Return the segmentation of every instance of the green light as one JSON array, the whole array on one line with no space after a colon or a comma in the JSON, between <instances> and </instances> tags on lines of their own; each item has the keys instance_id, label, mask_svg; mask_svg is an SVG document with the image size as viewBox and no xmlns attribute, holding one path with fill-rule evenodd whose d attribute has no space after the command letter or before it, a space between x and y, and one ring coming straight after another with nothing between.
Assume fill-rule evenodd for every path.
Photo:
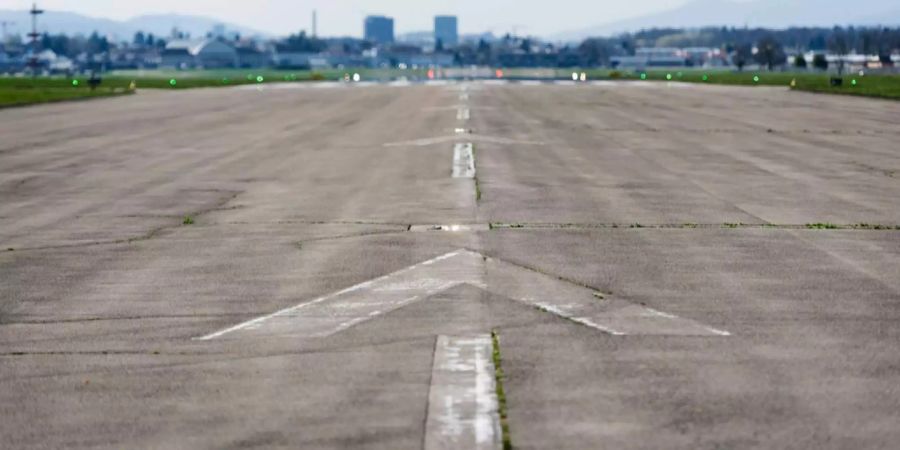
<instances>
[{"instance_id":1,"label":"green light","mask_svg":"<svg viewBox=\"0 0 900 450\"><path fill-rule=\"evenodd\" d=\"M75 87L79 86L80 83L79 80L75 79L76 80L72 80L72 86L76 86Z\"/></svg>"},{"instance_id":2,"label":"green light","mask_svg":"<svg viewBox=\"0 0 900 450\"><path fill-rule=\"evenodd\" d=\"M641 80L646 80L647 78L647 74L642 72L640 76Z\"/></svg>"},{"instance_id":3,"label":"green light","mask_svg":"<svg viewBox=\"0 0 900 450\"><path fill-rule=\"evenodd\" d=\"M262 83L264 81L264 77L260 75L261 76L257 76L256 80L258 83Z\"/></svg>"},{"instance_id":4,"label":"green light","mask_svg":"<svg viewBox=\"0 0 900 450\"><path fill-rule=\"evenodd\" d=\"M757 83L760 81L760 77L758 75L753 77L753 81Z\"/></svg>"},{"instance_id":5,"label":"green light","mask_svg":"<svg viewBox=\"0 0 900 450\"><path fill-rule=\"evenodd\" d=\"M227 78L223 78L222 81L223 84L229 84L230 82L231 81Z\"/></svg>"},{"instance_id":6,"label":"green light","mask_svg":"<svg viewBox=\"0 0 900 450\"><path fill-rule=\"evenodd\" d=\"M709 80L709 76L705 74L702 77L703 81L707 81Z\"/></svg>"},{"instance_id":7,"label":"green light","mask_svg":"<svg viewBox=\"0 0 900 450\"><path fill-rule=\"evenodd\" d=\"M852 86L856 86L858 83L859 82L855 79L852 79L851 84Z\"/></svg>"},{"instance_id":8,"label":"green light","mask_svg":"<svg viewBox=\"0 0 900 450\"><path fill-rule=\"evenodd\" d=\"M672 80L673 77L672 74L667 74L666 77L667 80Z\"/></svg>"},{"instance_id":9,"label":"green light","mask_svg":"<svg viewBox=\"0 0 900 450\"><path fill-rule=\"evenodd\" d=\"M177 80L175 79L170 79L169 84L172 86L176 86L177 84Z\"/></svg>"}]
</instances>

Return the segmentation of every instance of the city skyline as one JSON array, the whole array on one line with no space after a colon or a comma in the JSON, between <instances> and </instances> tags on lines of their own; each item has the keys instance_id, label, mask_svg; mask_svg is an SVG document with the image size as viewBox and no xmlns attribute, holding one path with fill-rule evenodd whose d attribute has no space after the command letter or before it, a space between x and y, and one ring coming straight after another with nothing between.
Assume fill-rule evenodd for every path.
<instances>
[{"instance_id":1,"label":"city skyline","mask_svg":"<svg viewBox=\"0 0 900 450\"><path fill-rule=\"evenodd\" d=\"M265 0L251 4L230 4L223 6L222 2L207 0L192 0L188 1L162 0L151 3L124 3L113 0L83 0L75 4L66 0L46 0L39 2L41 7L53 11L73 12L94 17L122 20L150 14L175 14L204 16L274 34L284 34L311 28L311 16L313 9L318 11L319 35L341 36L361 34L365 17L374 15L394 17L397 34L433 29L434 16L447 15L459 17L459 33L492 32L496 33L517 32L538 35L550 35L568 30L670 9L685 4L689 0L643 0L607 5L589 1L573 1L569 8L548 8L545 3L536 1L496 0L488 2L469 0L435 0L424 2L409 0L384 0L376 2L361 0L347 0L338 5L333 2L322 0L291 1L287 0ZM0 0L0 10L28 9L33 0Z\"/></svg>"}]
</instances>

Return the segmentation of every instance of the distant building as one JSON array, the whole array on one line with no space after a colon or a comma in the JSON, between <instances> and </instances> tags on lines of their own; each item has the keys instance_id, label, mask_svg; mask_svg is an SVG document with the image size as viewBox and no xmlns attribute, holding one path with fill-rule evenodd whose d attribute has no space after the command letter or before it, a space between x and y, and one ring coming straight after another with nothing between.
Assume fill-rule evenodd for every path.
<instances>
[{"instance_id":1,"label":"distant building","mask_svg":"<svg viewBox=\"0 0 900 450\"><path fill-rule=\"evenodd\" d=\"M390 44L394 42L394 19L389 17L381 16L369 16L365 18L364 35L365 40L378 44Z\"/></svg>"},{"instance_id":2,"label":"distant building","mask_svg":"<svg viewBox=\"0 0 900 450\"><path fill-rule=\"evenodd\" d=\"M273 59L271 53L257 48L253 46L240 46L235 48L238 58L238 67L243 68L260 68L272 65Z\"/></svg>"},{"instance_id":3,"label":"distant building","mask_svg":"<svg viewBox=\"0 0 900 450\"><path fill-rule=\"evenodd\" d=\"M681 49L675 48L659 47L637 48L635 56L615 56L609 59L611 64L614 68L628 69L643 69L653 67L665 68L666 67L683 67L688 66L689 60Z\"/></svg>"},{"instance_id":4,"label":"distant building","mask_svg":"<svg viewBox=\"0 0 900 450\"><path fill-rule=\"evenodd\" d=\"M456 47L459 43L458 24L458 20L456 16L436 16L434 23L434 32L435 42L441 42L446 47Z\"/></svg>"},{"instance_id":5,"label":"distant building","mask_svg":"<svg viewBox=\"0 0 900 450\"><path fill-rule=\"evenodd\" d=\"M162 59L161 63L162 67L171 67L179 69L200 68L233 68L239 65L238 53L235 48L224 42L217 40L205 39L201 40L175 40L168 43L161 55Z\"/></svg>"}]
</instances>

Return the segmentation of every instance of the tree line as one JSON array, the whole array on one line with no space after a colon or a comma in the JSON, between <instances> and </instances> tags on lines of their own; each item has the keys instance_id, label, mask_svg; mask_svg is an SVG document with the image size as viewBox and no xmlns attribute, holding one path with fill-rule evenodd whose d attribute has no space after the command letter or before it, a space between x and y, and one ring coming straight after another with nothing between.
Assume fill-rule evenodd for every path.
<instances>
[{"instance_id":1,"label":"tree line","mask_svg":"<svg viewBox=\"0 0 900 450\"><path fill-rule=\"evenodd\" d=\"M838 55L854 53L880 56L884 61L894 52L900 50L900 28L870 27L849 27L819 28L797 27L780 30L761 28L709 27L691 30L672 28L649 29L608 38L591 38L584 41L576 48L582 65L607 65L611 56L629 56L635 54L636 49L648 47L701 47L718 48L732 55L735 65L740 66L755 63L772 67L786 63L786 48L794 53L817 52L827 52Z\"/></svg>"}]
</instances>

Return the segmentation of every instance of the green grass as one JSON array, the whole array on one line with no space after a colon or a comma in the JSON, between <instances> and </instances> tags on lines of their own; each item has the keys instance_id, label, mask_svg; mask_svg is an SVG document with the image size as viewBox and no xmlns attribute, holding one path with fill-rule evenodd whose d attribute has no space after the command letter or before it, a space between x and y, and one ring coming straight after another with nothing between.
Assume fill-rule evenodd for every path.
<instances>
[{"instance_id":1,"label":"green grass","mask_svg":"<svg viewBox=\"0 0 900 450\"><path fill-rule=\"evenodd\" d=\"M0 108L82 99L86 99L128 94L127 86L120 87L106 86L93 91L80 82L78 86L73 85L71 81L63 78L39 78L33 82L30 78L0 78Z\"/></svg>"},{"instance_id":2,"label":"green grass","mask_svg":"<svg viewBox=\"0 0 900 450\"><path fill-rule=\"evenodd\" d=\"M170 70L136 71L115 71L104 76L104 84L109 83L118 86L128 86L133 80L138 89L144 88L155 89L186 89L204 87L221 87L252 84L319 81L340 81L347 75L360 74L363 81L390 79L401 76L420 77L426 73L422 70L376 69L281 70L259 69L225 69L221 70L202 70L182 71Z\"/></svg>"},{"instance_id":3,"label":"green grass","mask_svg":"<svg viewBox=\"0 0 900 450\"><path fill-rule=\"evenodd\" d=\"M189 216L185 216L182 223L184 224L182 225L191 225L195 224L195 221L193 217Z\"/></svg>"},{"instance_id":4,"label":"green grass","mask_svg":"<svg viewBox=\"0 0 900 450\"><path fill-rule=\"evenodd\" d=\"M508 413L507 400L503 383L505 379L505 375L502 368L502 361L499 344L499 336L496 331L492 331L493 353L493 360L495 371L496 390L499 406L499 414L501 423L503 450L512 450L511 436L508 418Z\"/></svg>"},{"instance_id":5,"label":"green grass","mask_svg":"<svg viewBox=\"0 0 900 450\"><path fill-rule=\"evenodd\" d=\"M690 69L654 70L639 72L634 71L598 69L585 70L590 80L627 80L666 81L726 85L761 86L777 86L790 87L795 90L802 91L896 99L900 99L900 75L878 75L872 74L861 76L850 74L843 76L844 85L840 87L831 87L829 81L833 74L810 72L731 71L719 69L707 70L688 68ZM583 70L556 70L557 78L568 78L573 71L579 72Z\"/></svg>"},{"instance_id":6,"label":"green grass","mask_svg":"<svg viewBox=\"0 0 900 450\"><path fill-rule=\"evenodd\" d=\"M281 70L248 70L229 69L227 70L206 70L184 71L166 70L144 71L117 71L102 75L102 84L95 90L90 90L87 76L80 76L71 78L59 76L31 78L27 77L0 77L0 107L17 106L40 103L109 96L130 93L132 85L137 89L159 89L174 90L209 87L222 87L280 82L337 81L343 79L345 75L359 73L363 81L370 80L392 79L399 76L422 77L425 70L368 69L324 70L320 71L304 70L293 71Z\"/></svg>"}]
</instances>

